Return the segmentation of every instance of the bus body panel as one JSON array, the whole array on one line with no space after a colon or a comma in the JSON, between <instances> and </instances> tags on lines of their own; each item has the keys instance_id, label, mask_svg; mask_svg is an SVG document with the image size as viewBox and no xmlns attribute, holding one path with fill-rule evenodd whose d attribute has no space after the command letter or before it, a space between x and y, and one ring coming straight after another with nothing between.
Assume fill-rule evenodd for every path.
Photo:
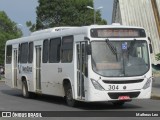
<instances>
[{"instance_id":1,"label":"bus body panel","mask_svg":"<svg viewBox=\"0 0 160 120\"><path fill-rule=\"evenodd\" d=\"M97 73L93 70L92 59L92 55L87 55L86 56L87 61L83 61L81 57L85 57L83 54L84 50L86 55L87 51L85 47L89 44L90 45L92 41L105 41L105 38L92 38L89 31L93 28L134 28L139 29L139 27L117 26L109 26L103 25L105 26L94 25L96 26L79 27L62 31L47 33L37 34L33 36L21 38L14 40L7 41L6 46L6 52L7 50L7 46L12 45L12 60L11 64L5 63L5 70L6 84L13 88L22 89L22 80L25 78L27 82L29 92L39 93L64 97L65 93L63 83L64 80L69 80L72 88L73 98L79 101L93 102L100 101L111 101L120 100L117 98L110 98L115 94L124 93L125 96L130 94L139 92L138 96L130 99L146 99L150 98L151 94L151 83L147 89L143 89L143 88L149 78L150 80L152 76L151 65L151 61L149 62L150 66L149 70L144 74L139 76L121 77L109 77L101 75ZM73 57L72 62L64 63L60 60L59 62L55 63L43 63L43 43L45 39L48 39L50 43L50 39L60 37L61 39L66 36L73 36L74 39L73 44ZM33 63L19 63L19 46L26 42L28 43L33 42ZM119 84L105 83L105 81L130 81L138 80L142 79L144 80L142 82L125 84L121 83ZM133 38L111 38L110 41L133 41ZM105 90L96 90L92 80L94 80ZM149 50L149 42L147 38L136 38L137 42L142 40L147 41L148 48ZM17 56L17 60L17 64L13 64L15 59L14 55ZM87 66L86 68L87 72L84 72L85 65ZM77 54L81 54L79 59ZM149 52L149 60L151 60ZM16 82L14 81L17 76ZM78 65L82 67L78 68ZM114 89L110 89L111 86ZM15 73L17 73L16 76L15 78ZM7 56L7 53L4 54Z\"/></svg>"}]
</instances>

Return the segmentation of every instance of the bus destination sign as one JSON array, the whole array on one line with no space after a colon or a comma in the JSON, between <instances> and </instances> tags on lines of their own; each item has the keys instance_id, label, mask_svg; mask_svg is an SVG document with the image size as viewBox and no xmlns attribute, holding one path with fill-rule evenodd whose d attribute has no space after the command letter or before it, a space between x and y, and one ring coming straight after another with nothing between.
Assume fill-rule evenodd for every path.
<instances>
[{"instance_id":1,"label":"bus destination sign","mask_svg":"<svg viewBox=\"0 0 160 120\"><path fill-rule=\"evenodd\" d=\"M146 37L146 35L144 29L128 28L100 28L100 29L98 28L96 29L91 29L91 37L96 38L135 38L142 37Z\"/></svg>"}]
</instances>

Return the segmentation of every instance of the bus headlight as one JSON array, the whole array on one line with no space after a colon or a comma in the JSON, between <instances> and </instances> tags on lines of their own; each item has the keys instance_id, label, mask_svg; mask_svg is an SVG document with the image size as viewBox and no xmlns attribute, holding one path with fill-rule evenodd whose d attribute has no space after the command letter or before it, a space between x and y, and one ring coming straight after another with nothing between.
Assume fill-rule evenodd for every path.
<instances>
[{"instance_id":1,"label":"bus headlight","mask_svg":"<svg viewBox=\"0 0 160 120\"><path fill-rule=\"evenodd\" d=\"M150 77L147 81L143 87L143 89L147 89L149 86L150 88L152 77Z\"/></svg>"},{"instance_id":2,"label":"bus headlight","mask_svg":"<svg viewBox=\"0 0 160 120\"><path fill-rule=\"evenodd\" d=\"M91 80L93 85L95 89L103 91L105 90L96 80L92 79Z\"/></svg>"}]
</instances>

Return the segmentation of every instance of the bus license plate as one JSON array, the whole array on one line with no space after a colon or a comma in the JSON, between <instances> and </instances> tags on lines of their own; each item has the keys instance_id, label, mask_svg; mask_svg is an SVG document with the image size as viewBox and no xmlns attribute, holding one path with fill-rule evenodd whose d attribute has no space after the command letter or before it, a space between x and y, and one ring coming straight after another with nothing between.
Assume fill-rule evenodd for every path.
<instances>
[{"instance_id":1,"label":"bus license plate","mask_svg":"<svg viewBox=\"0 0 160 120\"><path fill-rule=\"evenodd\" d=\"M119 98L117 99L122 100L130 100L130 97L128 96L119 96Z\"/></svg>"}]
</instances>

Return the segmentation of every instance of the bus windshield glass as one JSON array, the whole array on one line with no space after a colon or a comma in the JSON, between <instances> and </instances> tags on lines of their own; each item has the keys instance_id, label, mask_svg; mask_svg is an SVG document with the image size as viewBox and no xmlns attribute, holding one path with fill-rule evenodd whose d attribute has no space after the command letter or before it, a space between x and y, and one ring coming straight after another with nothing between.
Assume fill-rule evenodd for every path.
<instances>
[{"instance_id":1,"label":"bus windshield glass","mask_svg":"<svg viewBox=\"0 0 160 120\"><path fill-rule=\"evenodd\" d=\"M149 69L149 55L148 51L147 42L142 40L141 41L137 40L129 41L111 41L108 40L104 41L95 41L91 42L92 52L92 67L94 71L100 75L105 76L117 77L120 76L124 77L137 76L144 75Z\"/></svg>"}]
</instances>

